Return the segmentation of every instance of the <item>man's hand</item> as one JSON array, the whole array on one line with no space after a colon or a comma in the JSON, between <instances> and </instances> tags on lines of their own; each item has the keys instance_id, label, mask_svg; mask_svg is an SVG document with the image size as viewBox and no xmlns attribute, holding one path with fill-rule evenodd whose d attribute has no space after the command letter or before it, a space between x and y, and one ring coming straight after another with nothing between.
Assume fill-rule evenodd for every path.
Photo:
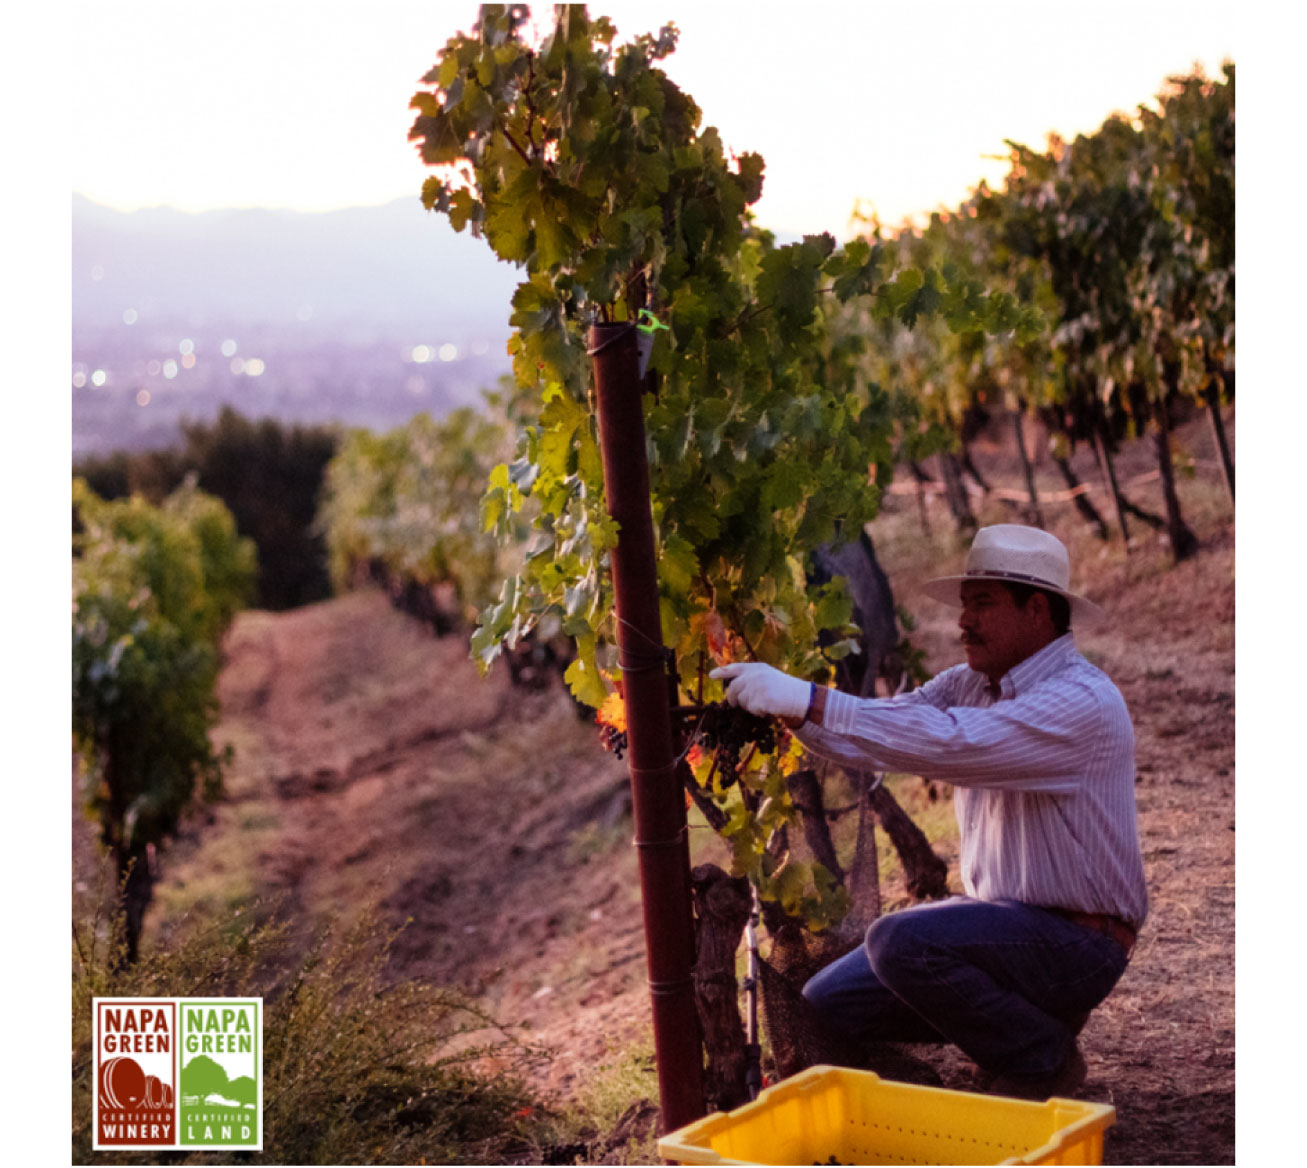
<instances>
[{"instance_id":1,"label":"man's hand","mask_svg":"<svg viewBox=\"0 0 1307 1168\"><path fill-rule=\"evenodd\" d=\"M810 683L794 678L769 665L761 663L738 663L714 669L709 676L715 679L731 679L726 692L726 699L731 705L740 706L754 715L769 715L802 722L807 712L812 690Z\"/></svg>"}]
</instances>

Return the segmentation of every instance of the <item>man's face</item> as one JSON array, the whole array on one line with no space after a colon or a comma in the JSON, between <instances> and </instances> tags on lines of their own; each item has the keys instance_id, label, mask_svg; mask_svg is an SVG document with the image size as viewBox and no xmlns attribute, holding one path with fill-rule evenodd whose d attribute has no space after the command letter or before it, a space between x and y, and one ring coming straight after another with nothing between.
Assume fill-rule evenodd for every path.
<instances>
[{"instance_id":1,"label":"man's face","mask_svg":"<svg viewBox=\"0 0 1307 1168\"><path fill-rule=\"evenodd\" d=\"M1012 668L1048 643L1051 623L1041 618L1040 596L1031 596L1024 608L1018 607L1009 589L997 580L964 581L961 591L963 605L959 623L968 666L987 675L995 685Z\"/></svg>"}]
</instances>

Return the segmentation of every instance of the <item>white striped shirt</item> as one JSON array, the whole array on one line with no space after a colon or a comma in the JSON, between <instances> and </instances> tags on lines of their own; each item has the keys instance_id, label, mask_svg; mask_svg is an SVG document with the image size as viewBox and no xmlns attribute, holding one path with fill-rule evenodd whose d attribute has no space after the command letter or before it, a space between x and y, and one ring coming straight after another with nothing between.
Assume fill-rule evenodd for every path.
<instances>
[{"instance_id":1,"label":"white striped shirt","mask_svg":"<svg viewBox=\"0 0 1307 1168\"><path fill-rule=\"evenodd\" d=\"M985 675L961 664L945 671L917 690L892 699L864 699L838 692L829 693L821 728L805 722L796 735L811 752L851 768L906 772L952 784L960 835L960 870L965 893L981 900L1013 899L1035 905L1114 915L1138 928L1147 913L1147 893L1136 825L1134 733L1124 699L1108 677L1079 654L1070 632L1014 667L1003 678L996 698Z\"/></svg>"}]
</instances>

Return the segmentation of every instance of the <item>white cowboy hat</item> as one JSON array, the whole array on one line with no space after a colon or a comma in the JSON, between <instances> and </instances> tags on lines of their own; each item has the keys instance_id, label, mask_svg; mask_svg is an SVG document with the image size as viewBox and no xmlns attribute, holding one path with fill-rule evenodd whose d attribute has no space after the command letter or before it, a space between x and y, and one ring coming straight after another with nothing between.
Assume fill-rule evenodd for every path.
<instances>
[{"instance_id":1,"label":"white cowboy hat","mask_svg":"<svg viewBox=\"0 0 1307 1168\"><path fill-rule=\"evenodd\" d=\"M1106 613L1099 606L1069 590L1070 566L1067 550L1058 538L1038 528L1012 524L1001 524L981 528L974 537L963 574L932 579L922 589L928 596L957 607L962 605L961 585L968 580L988 579L1027 584L1065 597L1070 603L1073 622L1096 623L1106 619Z\"/></svg>"}]
</instances>

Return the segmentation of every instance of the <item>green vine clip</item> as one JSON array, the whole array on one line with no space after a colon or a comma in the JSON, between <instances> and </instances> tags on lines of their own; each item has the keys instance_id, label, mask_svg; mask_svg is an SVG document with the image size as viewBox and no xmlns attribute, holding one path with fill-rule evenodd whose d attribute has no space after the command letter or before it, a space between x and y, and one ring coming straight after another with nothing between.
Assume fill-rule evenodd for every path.
<instances>
[{"instance_id":1,"label":"green vine clip","mask_svg":"<svg viewBox=\"0 0 1307 1168\"><path fill-rule=\"evenodd\" d=\"M661 321L647 309L639 309L637 328L641 333L651 336L658 330L669 331L669 326Z\"/></svg>"}]
</instances>

